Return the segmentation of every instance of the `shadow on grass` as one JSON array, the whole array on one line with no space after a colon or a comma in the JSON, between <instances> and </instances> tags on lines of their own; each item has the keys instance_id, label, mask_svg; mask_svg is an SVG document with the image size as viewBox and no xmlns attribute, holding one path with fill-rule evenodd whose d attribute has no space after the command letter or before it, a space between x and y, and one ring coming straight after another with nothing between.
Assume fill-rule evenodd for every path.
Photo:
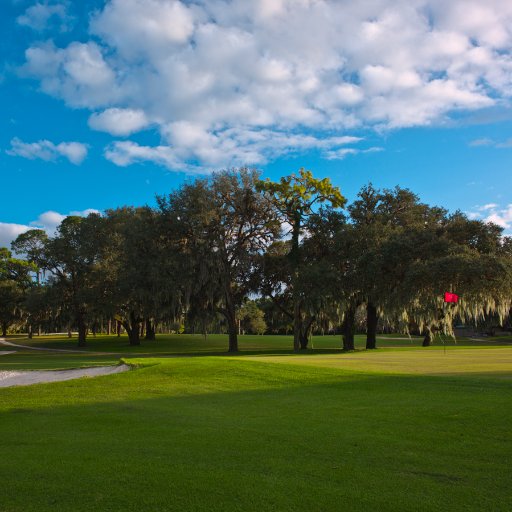
<instances>
[{"instance_id":1,"label":"shadow on grass","mask_svg":"<svg viewBox=\"0 0 512 512\"><path fill-rule=\"evenodd\" d=\"M412 510L448 510L507 510L510 476L508 430L512 416L509 397L510 386L469 386L452 380L423 377L391 377L342 373L328 369L285 367L276 364L215 359L166 361L158 366L107 377L1 390L0 432L2 493L2 509L13 511L51 510L226 511L379 510L383 511Z\"/></svg>"}]
</instances>

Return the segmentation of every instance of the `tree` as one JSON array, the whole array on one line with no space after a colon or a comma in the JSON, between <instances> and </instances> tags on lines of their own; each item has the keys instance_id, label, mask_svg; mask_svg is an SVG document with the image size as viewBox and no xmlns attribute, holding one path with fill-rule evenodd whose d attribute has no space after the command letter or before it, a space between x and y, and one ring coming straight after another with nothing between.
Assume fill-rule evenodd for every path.
<instances>
[{"instance_id":1,"label":"tree","mask_svg":"<svg viewBox=\"0 0 512 512\"><path fill-rule=\"evenodd\" d=\"M291 241L288 255L291 273L291 294L293 309L294 341L294 351L300 350L301 344L301 337L304 333L303 297L300 291L300 273L302 261L300 246L300 238L304 231L304 225L307 220L314 212L315 206L326 203L336 208L343 207L346 201L338 188L333 186L328 178L320 180L313 177L312 172L300 168L298 175L294 174L281 178L279 182L273 182L268 179L257 183L257 188L263 195L276 209L280 215L282 223L290 226Z\"/></svg>"},{"instance_id":2,"label":"tree","mask_svg":"<svg viewBox=\"0 0 512 512\"><path fill-rule=\"evenodd\" d=\"M424 335L423 346L430 346L437 332L453 336L453 325L456 318L460 322L475 322L495 313L501 321L508 315L511 306L512 286L512 261L509 242L501 236L502 229L497 226L479 221L470 220L459 212L450 216L446 215L433 222L426 221L422 227L418 225L394 234L383 246L382 251L389 272L397 282L397 286L389 289L386 308L407 329L412 322ZM458 304L443 304L444 291L452 291L462 296Z\"/></svg>"},{"instance_id":3,"label":"tree","mask_svg":"<svg viewBox=\"0 0 512 512\"><path fill-rule=\"evenodd\" d=\"M255 191L255 185L260 178L255 170L241 169L216 173L209 179L196 180L193 184L185 184L182 188L166 197L159 198L159 205L163 215L175 224L180 224L183 231L181 249L187 258L191 278L188 292L189 300L196 303L200 302L224 316L228 327L230 352L238 351L236 312L247 295L258 286L255 280L257 259L280 233L280 226L273 206Z\"/></svg>"},{"instance_id":4,"label":"tree","mask_svg":"<svg viewBox=\"0 0 512 512\"><path fill-rule=\"evenodd\" d=\"M117 316L127 332L131 345L140 345L141 330L145 329L146 339L155 340L156 323L166 318L175 319L181 306L181 273L178 260L179 255L174 232L169 223L163 223L156 210L148 207L137 208L125 207L107 211L105 221L108 240L101 267L101 271L107 291L103 308L111 317Z\"/></svg>"},{"instance_id":5,"label":"tree","mask_svg":"<svg viewBox=\"0 0 512 512\"><path fill-rule=\"evenodd\" d=\"M243 332L247 331L256 334L264 334L267 328L264 316L264 312L260 309L255 301L249 300L244 303L240 309L239 318Z\"/></svg>"},{"instance_id":6,"label":"tree","mask_svg":"<svg viewBox=\"0 0 512 512\"><path fill-rule=\"evenodd\" d=\"M49 284L60 288L64 299L71 311L78 330L78 346L82 347L86 345L86 339L90 315L103 291L103 285L99 271L102 254L106 241L103 231L104 221L99 214L91 214L85 218L74 216L66 217L58 227L56 235L48 240L44 245L42 253L43 268L47 269L50 273Z\"/></svg>"},{"instance_id":7,"label":"tree","mask_svg":"<svg viewBox=\"0 0 512 512\"><path fill-rule=\"evenodd\" d=\"M355 272L353 301L347 309L351 317L359 305L366 304L367 349L376 349L376 336L379 316L395 309L392 292L400 289L403 277L402 272L409 257L407 251L391 255L383 250L389 240L403 233L422 232L431 228L435 229L447 213L442 209L430 207L420 202L418 196L409 190L398 187L379 191L370 184L361 189L356 200L348 207L351 222L352 252L351 258L354 263Z\"/></svg>"},{"instance_id":8,"label":"tree","mask_svg":"<svg viewBox=\"0 0 512 512\"><path fill-rule=\"evenodd\" d=\"M17 254L25 256L26 260L35 266L36 272L36 280L39 285L41 282L41 272L45 271L44 264L44 249L48 239L48 235L44 230L38 229L32 229L20 234L11 244L11 249Z\"/></svg>"},{"instance_id":9,"label":"tree","mask_svg":"<svg viewBox=\"0 0 512 512\"><path fill-rule=\"evenodd\" d=\"M12 253L7 248L0 248L0 323L2 336L6 336L8 328L15 322L22 320L23 312L23 302L26 295L32 284L32 279L31 275L35 270L35 266L27 261L11 257Z\"/></svg>"}]
</instances>

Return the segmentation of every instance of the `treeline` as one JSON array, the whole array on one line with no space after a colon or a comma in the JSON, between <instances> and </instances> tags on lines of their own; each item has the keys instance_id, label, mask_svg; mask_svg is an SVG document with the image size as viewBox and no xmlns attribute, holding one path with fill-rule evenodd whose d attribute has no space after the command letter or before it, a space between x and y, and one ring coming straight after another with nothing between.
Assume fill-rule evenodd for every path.
<instances>
[{"instance_id":1,"label":"treeline","mask_svg":"<svg viewBox=\"0 0 512 512\"><path fill-rule=\"evenodd\" d=\"M357 316L364 312L368 348L375 348L378 325L393 330L422 332L426 346L437 332L451 334L454 322L476 322L493 315L501 322L510 314L512 287L512 243L499 226L468 218L462 213L429 206L407 189L377 190L371 185L364 186L350 206L329 179L318 180L305 169L277 181L261 180L257 171L241 169L222 172L185 184L168 195L157 197L157 207L124 207L85 217L66 217L53 236L37 228L23 233L12 244L12 252L0 248L0 320L4 337L9 329L27 329L30 336L37 330L77 329L79 346L84 346L89 332L126 330L131 344L140 344L141 335L153 340L157 332L214 332L224 328L229 335L229 351L238 351L238 332L293 332L295 350L306 349L312 332L342 332L344 349L353 350ZM456 292L461 298L457 304L443 304L443 292Z\"/></svg>"}]
</instances>

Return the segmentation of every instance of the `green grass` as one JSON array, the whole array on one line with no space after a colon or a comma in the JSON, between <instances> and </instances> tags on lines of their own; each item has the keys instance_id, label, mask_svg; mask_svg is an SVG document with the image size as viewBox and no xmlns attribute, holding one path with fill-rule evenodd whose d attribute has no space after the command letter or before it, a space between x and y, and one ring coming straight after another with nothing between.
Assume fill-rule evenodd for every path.
<instances>
[{"instance_id":1,"label":"green grass","mask_svg":"<svg viewBox=\"0 0 512 512\"><path fill-rule=\"evenodd\" d=\"M157 335L157 341L150 341L142 340L140 346L131 347L126 336L102 335L88 337L86 351L91 352L99 351L120 353L153 354L157 353L168 354L200 353L204 354L222 353L227 350L228 342L227 335L211 334L205 338L201 335L185 335ZM241 351L265 351L290 352L294 343L291 335L239 335L239 345ZM44 347L77 350L77 337L69 338L65 335L43 335L29 340L25 337L20 336L9 338L12 342L38 347ZM393 348L421 346L422 337L395 334L378 336L378 347L383 348ZM456 340L446 337L444 341L444 345L457 347L468 346L489 346L512 345L512 339L507 337L493 338L474 340L463 338ZM342 344L340 335L313 336L309 346L316 350L340 350ZM364 335L355 335L355 348L364 349L366 340ZM435 339L434 347L443 348L443 344L440 338Z\"/></svg>"},{"instance_id":2,"label":"green grass","mask_svg":"<svg viewBox=\"0 0 512 512\"><path fill-rule=\"evenodd\" d=\"M2 484L0 511L223 511L511 511L512 443L512 347L449 347L446 351L411 347L335 354L330 346L300 355L291 355L285 340L247 338L243 340L244 356L152 357L148 346L129 351L124 340L97 339L91 350L103 347L114 355L28 352L0 356L1 368L54 368L117 362L122 354L133 354L129 362L139 366L134 371L105 377L23 387L0 389L0 477ZM194 353L201 339L172 337L155 342L155 352L169 355ZM225 337L213 337L201 353L225 350Z\"/></svg>"}]
</instances>

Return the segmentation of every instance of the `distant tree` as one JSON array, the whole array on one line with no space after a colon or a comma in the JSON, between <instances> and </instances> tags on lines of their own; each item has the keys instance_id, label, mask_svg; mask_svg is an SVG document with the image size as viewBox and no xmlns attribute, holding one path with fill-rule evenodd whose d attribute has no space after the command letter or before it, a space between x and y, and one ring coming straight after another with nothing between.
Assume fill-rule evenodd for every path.
<instances>
[{"instance_id":1,"label":"distant tree","mask_svg":"<svg viewBox=\"0 0 512 512\"><path fill-rule=\"evenodd\" d=\"M104 235L104 221L99 214L91 214L85 218L74 216L66 217L58 227L56 235L47 241L42 252L43 267L50 273L49 284L60 289L64 300L72 315L78 330L78 344L81 348L86 345L86 339L91 311L95 308L104 286L99 272L104 246L107 239Z\"/></svg>"},{"instance_id":2,"label":"distant tree","mask_svg":"<svg viewBox=\"0 0 512 512\"><path fill-rule=\"evenodd\" d=\"M35 266L29 262L12 257L12 253L6 248L0 248L0 323L2 336L6 336L8 328L14 323L23 319L23 304L25 297L33 282L31 275L35 270Z\"/></svg>"},{"instance_id":3,"label":"distant tree","mask_svg":"<svg viewBox=\"0 0 512 512\"><path fill-rule=\"evenodd\" d=\"M45 271L44 249L48 239L48 235L44 230L38 229L31 229L19 235L11 244L11 248L16 254L25 256L25 259L29 262L34 265L36 274L36 280L38 284L41 282L41 273Z\"/></svg>"},{"instance_id":4,"label":"distant tree","mask_svg":"<svg viewBox=\"0 0 512 512\"><path fill-rule=\"evenodd\" d=\"M239 314L239 319L241 323L242 329L245 333L247 331L256 334L264 334L267 327L264 317L265 316L264 311L260 309L255 301L249 300L241 306Z\"/></svg>"}]
</instances>

